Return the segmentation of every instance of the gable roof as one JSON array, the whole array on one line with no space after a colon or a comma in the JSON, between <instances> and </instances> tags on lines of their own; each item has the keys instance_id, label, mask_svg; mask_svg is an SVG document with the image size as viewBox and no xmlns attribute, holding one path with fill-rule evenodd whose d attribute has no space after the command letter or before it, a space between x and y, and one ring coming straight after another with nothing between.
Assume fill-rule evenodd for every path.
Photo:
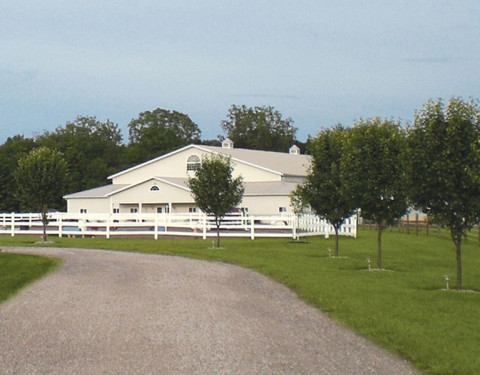
<instances>
[{"instance_id":1,"label":"gable roof","mask_svg":"<svg viewBox=\"0 0 480 375\"><path fill-rule=\"evenodd\" d=\"M125 190L127 190L142 184L146 182L154 180L168 184L181 189L189 191L189 189L186 183L186 180L179 178L150 177L146 179L133 184L113 184L100 187L66 195L64 197L65 199L86 198L105 198L116 194Z\"/></svg>"},{"instance_id":2,"label":"gable roof","mask_svg":"<svg viewBox=\"0 0 480 375\"><path fill-rule=\"evenodd\" d=\"M107 185L99 187L78 192L65 195L64 197L65 199L78 198L103 198L115 193L124 188L130 185L120 184L115 185L109 184L111 185Z\"/></svg>"},{"instance_id":3,"label":"gable roof","mask_svg":"<svg viewBox=\"0 0 480 375\"><path fill-rule=\"evenodd\" d=\"M310 157L306 155L294 155L287 153L246 149L236 148L225 148L213 146L198 146L212 152L224 155L231 156L235 161L244 162L248 164L279 173L285 176L306 176L307 174L310 163Z\"/></svg>"},{"instance_id":4,"label":"gable roof","mask_svg":"<svg viewBox=\"0 0 480 375\"><path fill-rule=\"evenodd\" d=\"M158 157L117 173L108 177L110 180L133 170L141 168L190 148L194 148L202 151L229 156L235 161L247 164L278 174L285 176L297 176L306 177L311 158L307 155L293 155L288 153L234 148L225 148L213 146L196 145L192 144Z\"/></svg>"},{"instance_id":5,"label":"gable roof","mask_svg":"<svg viewBox=\"0 0 480 375\"><path fill-rule=\"evenodd\" d=\"M152 177L145 180L132 184L124 184L108 185L75 193L69 194L64 196L65 199L96 198L106 198L149 181L158 181L189 192L190 190L187 184L187 179L182 178ZM297 184L293 182L279 181L271 181L269 182L244 182L245 189L244 196L267 196L276 195L281 196L290 194Z\"/></svg>"}]
</instances>

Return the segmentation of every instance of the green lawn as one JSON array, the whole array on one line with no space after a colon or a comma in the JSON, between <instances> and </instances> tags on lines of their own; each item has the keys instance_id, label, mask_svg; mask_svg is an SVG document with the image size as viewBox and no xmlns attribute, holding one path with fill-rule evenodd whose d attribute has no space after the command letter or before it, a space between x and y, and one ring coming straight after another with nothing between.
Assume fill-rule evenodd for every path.
<instances>
[{"instance_id":1,"label":"green lawn","mask_svg":"<svg viewBox=\"0 0 480 375\"><path fill-rule=\"evenodd\" d=\"M15 294L18 290L56 268L60 261L56 259L39 256L29 255L24 255L2 252L0 255L0 303Z\"/></svg>"},{"instance_id":2,"label":"green lawn","mask_svg":"<svg viewBox=\"0 0 480 375\"><path fill-rule=\"evenodd\" d=\"M408 359L418 368L429 374L480 374L480 293L448 291L442 290L445 286L444 275L449 275L453 286L455 278L455 252L447 232L431 231L428 237L422 233L417 237L413 230L409 235L395 230L385 231L383 245L383 264L387 271L368 271L366 257L376 259L375 230L360 230L358 239L344 238L340 239L340 258L329 258L328 247L333 248L333 239L312 238L306 243L294 243L287 239L222 239L222 250L212 249L211 240L204 241L199 239L180 240L120 239L64 239L50 238L59 246L94 247L169 254L224 261L252 268L281 282L293 289L303 299L325 312L331 317L391 351ZM480 290L480 249L476 234L470 237L463 249L464 289ZM38 239L25 237L0 237L0 244L31 245Z\"/></svg>"}]
</instances>

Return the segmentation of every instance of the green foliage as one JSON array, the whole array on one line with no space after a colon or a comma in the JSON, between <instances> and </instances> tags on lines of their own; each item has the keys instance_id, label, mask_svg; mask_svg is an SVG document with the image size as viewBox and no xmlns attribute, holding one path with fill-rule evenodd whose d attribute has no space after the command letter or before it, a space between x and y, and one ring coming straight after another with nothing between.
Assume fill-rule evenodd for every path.
<instances>
[{"instance_id":1,"label":"green foliage","mask_svg":"<svg viewBox=\"0 0 480 375\"><path fill-rule=\"evenodd\" d=\"M60 261L56 259L30 255L25 255L9 253L0 253L0 302L5 300L13 295L25 286L36 280L57 267Z\"/></svg>"},{"instance_id":2,"label":"green foliage","mask_svg":"<svg viewBox=\"0 0 480 375\"><path fill-rule=\"evenodd\" d=\"M404 157L406 142L405 133L398 124L391 121L376 118L368 120L359 120L348 133L342 165L344 172L344 180L348 182L354 205L361 210L362 217L368 220L372 220L377 226L378 233L377 244L377 267L382 268L381 236L384 228L395 223L407 210L405 170Z\"/></svg>"},{"instance_id":3,"label":"green foliage","mask_svg":"<svg viewBox=\"0 0 480 375\"><path fill-rule=\"evenodd\" d=\"M319 216L329 221L335 229L336 235L335 252L335 256L339 256L338 241L338 231L345 219L351 216L354 211L355 207L352 197L352 193L348 180L344 178L344 173L343 169L346 165L341 163L345 150L345 142L347 135L347 130L339 126L337 126L332 129L323 130L314 139L309 141L309 152L312 157L312 163L311 168L304 183L298 186L297 191L310 206L313 211Z\"/></svg>"},{"instance_id":4,"label":"green foliage","mask_svg":"<svg viewBox=\"0 0 480 375\"><path fill-rule=\"evenodd\" d=\"M293 122L291 118L282 119L282 115L271 106L265 107L261 107L257 106L248 108L244 105L240 106L232 105L228 112L227 119L221 122L222 129L226 132L228 137L234 142L235 147L260 150L286 152L295 142L295 134L298 129L292 126Z\"/></svg>"},{"instance_id":5,"label":"green foliage","mask_svg":"<svg viewBox=\"0 0 480 375\"><path fill-rule=\"evenodd\" d=\"M44 233L43 237L46 242L46 226L48 222L47 212L49 207L57 202L64 192L67 181L67 165L60 152L45 147L41 147L31 151L30 153L19 160L17 168L14 173L14 177L16 182L16 191L20 200L25 207L41 213Z\"/></svg>"},{"instance_id":6,"label":"green foliage","mask_svg":"<svg viewBox=\"0 0 480 375\"><path fill-rule=\"evenodd\" d=\"M0 146L0 212L19 212L21 207L20 202L15 192L16 188L14 179L12 177L14 172L17 167L19 159L30 152L35 147L35 143L32 139L24 138L21 134L13 137L9 137L4 144Z\"/></svg>"},{"instance_id":7,"label":"green foliage","mask_svg":"<svg viewBox=\"0 0 480 375\"><path fill-rule=\"evenodd\" d=\"M462 285L461 268L461 243L467 231L473 224L478 223L480 215L480 109L474 101L465 102L458 98L451 98L445 106L441 100L429 101L414 117L414 122L409 131L408 143L409 147L409 166L410 196L414 205L429 215L432 221L442 224L450 229L452 239L456 247L457 257L457 288L461 289Z\"/></svg>"},{"instance_id":8,"label":"green foliage","mask_svg":"<svg viewBox=\"0 0 480 375\"><path fill-rule=\"evenodd\" d=\"M241 176L234 178L232 176L233 168L230 158L226 158L220 155L213 155L203 159L201 165L196 169L194 178L188 178L188 185L191 190L194 199L198 207L204 212L208 214L214 215L217 228L217 247L220 247L219 225L226 213L230 212L241 202L244 190L242 178Z\"/></svg>"},{"instance_id":9,"label":"green foliage","mask_svg":"<svg viewBox=\"0 0 480 375\"><path fill-rule=\"evenodd\" d=\"M142 162L174 150L180 147L193 143L198 143L200 140L201 132L197 125L190 119L188 115L178 112L158 108L152 111L147 111L140 113L138 118L131 121L128 126L129 130L129 146L128 148L129 158L132 163Z\"/></svg>"},{"instance_id":10,"label":"green foliage","mask_svg":"<svg viewBox=\"0 0 480 375\"><path fill-rule=\"evenodd\" d=\"M63 154L68 166L69 179L66 189L67 194L107 184L107 177L126 166L125 153L125 148L122 144L122 137L118 125L108 120L104 122L98 121L95 117L79 116L72 122L67 122L64 127L59 127L53 132L46 132L37 139L38 145L58 150ZM56 205L64 205L61 199Z\"/></svg>"}]
</instances>

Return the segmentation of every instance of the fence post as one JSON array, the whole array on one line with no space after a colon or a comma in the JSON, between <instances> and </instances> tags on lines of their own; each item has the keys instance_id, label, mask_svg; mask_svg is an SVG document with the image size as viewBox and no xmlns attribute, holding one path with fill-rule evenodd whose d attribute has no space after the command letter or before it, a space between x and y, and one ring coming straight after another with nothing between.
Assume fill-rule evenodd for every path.
<instances>
[{"instance_id":1,"label":"fence post","mask_svg":"<svg viewBox=\"0 0 480 375\"><path fill-rule=\"evenodd\" d=\"M250 220L252 221L250 221L251 229L250 227L251 235L251 240L254 240L255 239L254 230L254 223L255 221L253 215Z\"/></svg>"},{"instance_id":2,"label":"fence post","mask_svg":"<svg viewBox=\"0 0 480 375\"><path fill-rule=\"evenodd\" d=\"M106 223L107 224L106 231L106 238L109 239L110 237L111 218L111 213L109 213L108 216Z\"/></svg>"},{"instance_id":3,"label":"fence post","mask_svg":"<svg viewBox=\"0 0 480 375\"><path fill-rule=\"evenodd\" d=\"M298 216L294 215L296 216L292 216L292 234L294 241L297 237L297 233L296 222L296 217Z\"/></svg>"},{"instance_id":4,"label":"fence post","mask_svg":"<svg viewBox=\"0 0 480 375\"><path fill-rule=\"evenodd\" d=\"M62 220L62 215L61 213L57 213L57 217L58 227L58 237L61 238L62 236L63 227Z\"/></svg>"},{"instance_id":5,"label":"fence post","mask_svg":"<svg viewBox=\"0 0 480 375\"><path fill-rule=\"evenodd\" d=\"M14 214L12 211L11 216L11 237L14 237L15 233L14 234L15 227L15 223Z\"/></svg>"},{"instance_id":6,"label":"fence post","mask_svg":"<svg viewBox=\"0 0 480 375\"><path fill-rule=\"evenodd\" d=\"M203 237L202 235L203 240L206 240L207 236L206 233L207 235L207 225L206 220L207 216L204 212L203 217Z\"/></svg>"}]
</instances>

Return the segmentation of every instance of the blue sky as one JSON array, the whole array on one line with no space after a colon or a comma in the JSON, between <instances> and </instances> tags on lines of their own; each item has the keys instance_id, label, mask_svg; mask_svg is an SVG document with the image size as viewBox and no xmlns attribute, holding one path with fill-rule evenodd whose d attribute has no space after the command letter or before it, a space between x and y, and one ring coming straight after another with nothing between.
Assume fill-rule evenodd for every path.
<instances>
[{"instance_id":1,"label":"blue sky","mask_svg":"<svg viewBox=\"0 0 480 375\"><path fill-rule=\"evenodd\" d=\"M47 130L51 131L80 115L96 116L100 120L110 119L121 127L124 141L128 141L127 123L141 112L159 107L186 113L200 126L203 138L210 139L222 133L220 124L232 104L272 105L298 127L297 138L301 140L337 123L349 126L357 119L378 116L399 119L406 124L427 100L455 96L480 98L480 2L471 0L430 0L404 1L241 0L112 1L92 0L1 0L0 7L0 142L18 133L29 137Z\"/></svg>"}]
</instances>

